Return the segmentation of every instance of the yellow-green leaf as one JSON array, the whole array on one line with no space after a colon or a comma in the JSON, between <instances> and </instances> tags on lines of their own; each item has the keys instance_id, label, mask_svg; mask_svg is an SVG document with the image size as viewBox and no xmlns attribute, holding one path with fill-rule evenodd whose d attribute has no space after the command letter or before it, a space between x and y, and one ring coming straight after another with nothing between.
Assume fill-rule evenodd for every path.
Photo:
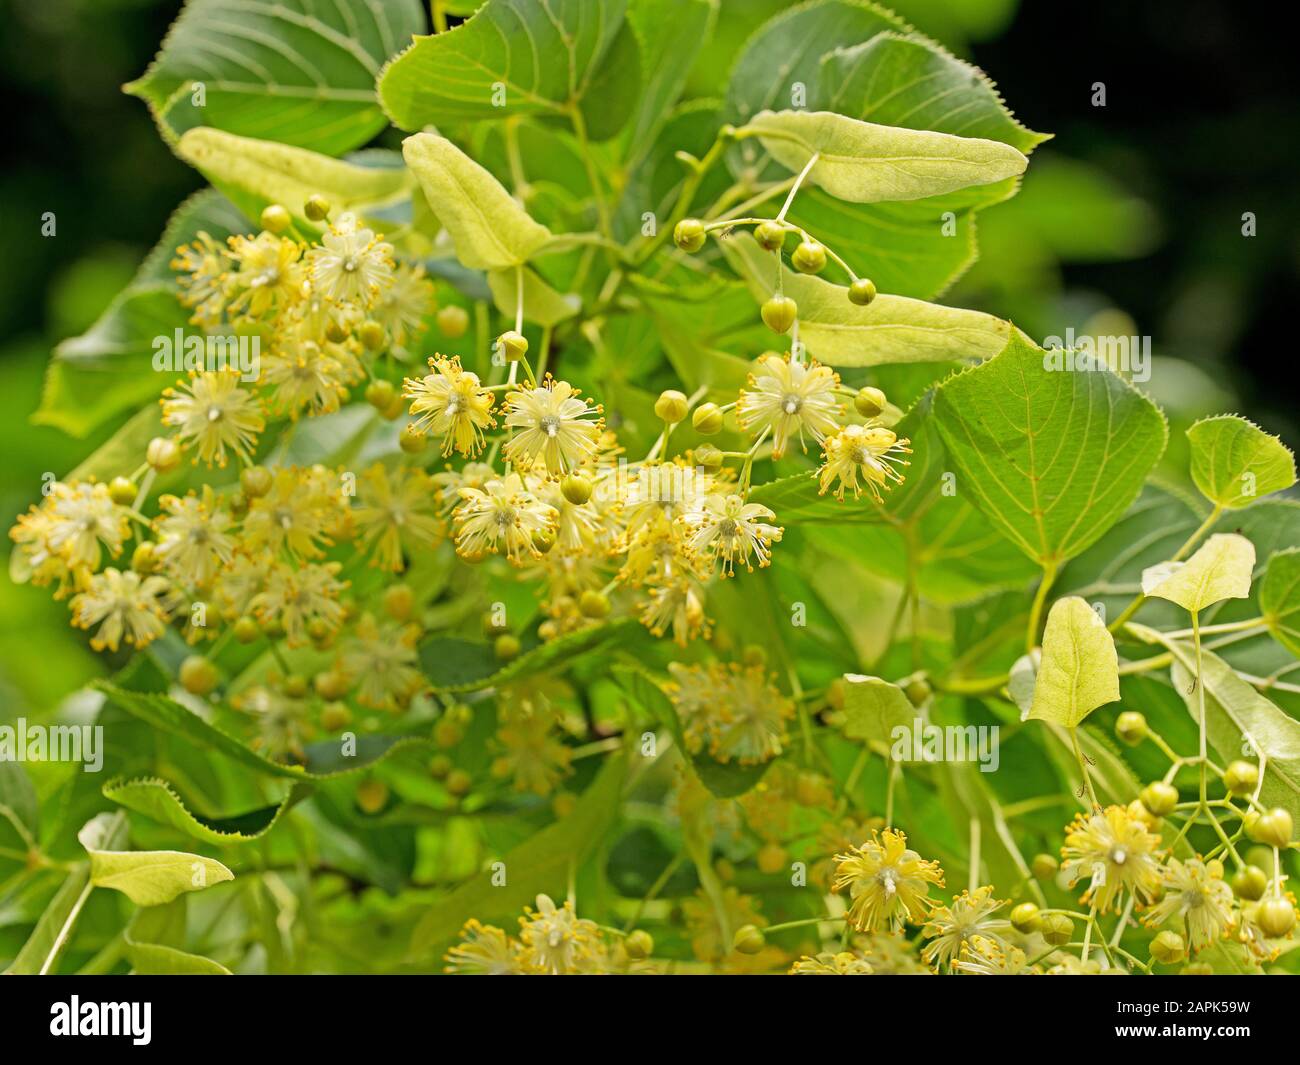
<instances>
[{"instance_id":1,"label":"yellow-green leaf","mask_svg":"<svg viewBox=\"0 0 1300 1065\"><path fill-rule=\"evenodd\" d=\"M1256 557L1254 545L1245 537L1235 534L1217 534L1212 536L1185 562L1164 562L1143 571L1142 588L1144 595L1172 601L1191 613L1225 599L1248 597Z\"/></svg>"},{"instance_id":2,"label":"yellow-green leaf","mask_svg":"<svg viewBox=\"0 0 1300 1065\"><path fill-rule=\"evenodd\" d=\"M403 141L403 156L419 181L431 210L452 237L459 262L472 269L494 270L523 264L552 239L549 229L533 220L488 170L478 164L447 139L432 133L419 133Z\"/></svg>"},{"instance_id":3,"label":"yellow-green leaf","mask_svg":"<svg viewBox=\"0 0 1300 1065\"><path fill-rule=\"evenodd\" d=\"M1218 505L1232 509L1245 507L1266 495L1289 488L1296 482L1296 469L1294 456L1278 437L1268 434L1247 420L1234 415L1222 415L1201 420L1186 430L1191 446L1191 472L1196 485L1207 498Z\"/></svg>"},{"instance_id":4,"label":"yellow-green leaf","mask_svg":"<svg viewBox=\"0 0 1300 1065\"><path fill-rule=\"evenodd\" d=\"M799 338L812 356L830 365L848 367L990 358L1004 349L1011 334L1011 323L981 312L942 306L902 296L880 295L866 308L849 301L847 288L820 278L786 271L783 280L784 293L798 304ZM777 261L748 234L736 234L720 243L729 262L747 282L756 299L766 300L775 288Z\"/></svg>"},{"instance_id":5,"label":"yellow-green leaf","mask_svg":"<svg viewBox=\"0 0 1300 1065\"><path fill-rule=\"evenodd\" d=\"M910 728L914 719L920 715L901 688L878 677L847 673L844 677L844 733L848 738L887 744L892 742L893 729L900 727Z\"/></svg>"},{"instance_id":6,"label":"yellow-green leaf","mask_svg":"<svg viewBox=\"0 0 1300 1065\"><path fill-rule=\"evenodd\" d=\"M1006 179L1023 173L1028 161L1015 147L997 141L870 123L827 111L762 111L742 131L758 136L766 150L782 165L798 174L816 157L805 179L840 199L857 203L913 200Z\"/></svg>"},{"instance_id":7,"label":"yellow-green leaf","mask_svg":"<svg viewBox=\"0 0 1300 1065\"><path fill-rule=\"evenodd\" d=\"M205 857L178 851L127 851L112 849L124 842L114 826L121 823L120 815L100 815L83 827L77 837L90 857L90 880L93 885L119 890L139 906L153 906L168 903L184 892L195 891L235 878L233 873L221 863Z\"/></svg>"},{"instance_id":8,"label":"yellow-green leaf","mask_svg":"<svg viewBox=\"0 0 1300 1065\"><path fill-rule=\"evenodd\" d=\"M1095 708L1120 698L1117 654L1113 640L1104 623L1083 598L1072 596L1058 600L1050 610L1043 640L1041 660L1037 674L1032 705L1028 717L1074 728Z\"/></svg>"}]
</instances>

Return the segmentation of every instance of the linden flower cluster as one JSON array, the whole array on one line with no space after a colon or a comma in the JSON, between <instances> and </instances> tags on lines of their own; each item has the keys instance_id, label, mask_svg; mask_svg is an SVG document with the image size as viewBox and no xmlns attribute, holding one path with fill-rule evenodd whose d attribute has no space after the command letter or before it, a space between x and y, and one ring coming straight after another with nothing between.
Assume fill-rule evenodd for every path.
<instances>
[{"instance_id":1,"label":"linden flower cluster","mask_svg":"<svg viewBox=\"0 0 1300 1065\"><path fill-rule=\"evenodd\" d=\"M653 940L644 930L621 935L578 917L571 900L558 907L551 898L543 894L536 897L536 909L527 909L519 921L519 936L510 936L502 929L471 919L462 930L459 944L447 951L446 968L449 973L476 975L622 975L655 972L645 960L653 951Z\"/></svg>"}]
</instances>

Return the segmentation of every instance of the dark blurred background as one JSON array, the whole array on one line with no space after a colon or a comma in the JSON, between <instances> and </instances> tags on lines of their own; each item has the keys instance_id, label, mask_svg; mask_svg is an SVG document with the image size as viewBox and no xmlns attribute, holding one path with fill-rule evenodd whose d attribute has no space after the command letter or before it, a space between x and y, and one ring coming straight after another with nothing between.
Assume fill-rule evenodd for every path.
<instances>
[{"instance_id":1,"label":"dark blurred background","mask_svg":"<svg viewBox=\"0 0 1300 1065\"><path fill-rule=\"evenodd\" d=\"M1300 197L1294 192L1300 129L1295 43L1268 11L1253 6L1193 0L1069 4L1032 0L900 0L891 6L910 22L986 69L1023 123L1056 136L1035 153L1020 196L979 216L981 259L946 298L1012 318L1038 339L1066 330L1151 336L1158 363L1147 388L1171 415L1171 470L1185 462L1180 430L1201 414L1238 410L1297 444L1289 321L1300 292ZM0 431L5 457L0 482L0 518L5 526L37 496L42 471L65 472L96 443L28 424L52 345L84 330L128 279L178 203L202 183L161 141L143 103L121 93L120 85L144 71L181 5L175 0L0 0L0 77L7 157L0 183L0 223L7 253L0 262ZM67 629L66 609L41 590L0 583L0 697L57 698L95 670L89 654ZM714 48L691 77L691 92L717 93L726 75L717 50L735 51L763 19L789 5L779 0L724 0ZM45 211L57 217L57 238L40 235ZM1242 236L1242 213L1255 213L1257 236ZM1097 82L1105 84L1106 106L1092 105Z\"/></svg>"}]
</instances>

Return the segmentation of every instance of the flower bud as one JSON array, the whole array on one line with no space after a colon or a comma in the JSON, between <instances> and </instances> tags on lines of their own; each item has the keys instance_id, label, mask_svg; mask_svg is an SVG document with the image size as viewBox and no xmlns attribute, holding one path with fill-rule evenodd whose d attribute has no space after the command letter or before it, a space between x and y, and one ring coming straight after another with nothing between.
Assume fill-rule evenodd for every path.
<instances>
[{"instance_id":1,"label":"flower bud","mask_svg":"<svg viewBox=\"0 0 1300 1065\"><path fill-rule=\"evenodd\" d=\"M277 235L285 233L290 227L292 223L292 218L289 212L282 204L269 204L262 211L260 217L261 228Z\"/></svg>"},{"instance_id":2,"label":"flower bud","mask_svg":"<svg viewBox=\"0 0 1300 1065\"><path fill-rule=\"evenodd\" d=\"M910 681L903 690L905 694L914 707L918 708L924 705L933 693L931 687L925 679L919 677Z\"/></svg>"},{"instance_id":3,"label":"flower bud","mask_svg":"<svg viewBox=\"0 0 1300 1065\"><path fill-rule=\"evenodd\" d=\"M1040 931L1047 943L1054 946L1064 945L1072 940L1074 929L1074 924L1070 917L1061 913L1053 913L1040 916Z\"/></svg>"},{"instance_id":4,"label":"flower bud","mask_svg":"<svg viewBox=\"0 0 1300 1065\"><path fill-rule=\"evenodd\" d=\"M452 770L453 765L449 757L443 754L437 754L430 759L428 765L428 770L433 779L444 780Z\"/></svg>"},{"instance_id":5,"label":"flower bud","mask_svg":"<svg viewBox=\"0 0 1300 1065\"><path fill-rule=\"evenodd\" d=\"M692 425L699 434L706 436L716 435L723 428L724 416L722 410L716 403L707 402L697 407L692 416Z\"/></svg>"},{"instance_id":6,"label":"flower bud","mask_svg":"<svg viewBox=\"0 0 1300 1065\"><path fill-rule=\"evenodd\" d=\"M1248 830L1248 835L1253 841L1277 848L1286 847L1292 841L1293 823L1290 813L1284 808L1276 807L1261 815Z\"/></svg>"},{"instance_id":7,"label":"flower bud","mask_svg":"<svg viewBox=\"0 0 1300 1065\"><path fill-rule=\"evenodd\" d=\"M646 931L637 929L624 938L624 947L629 957L635 960L642 960L650 956L654 949L654 940Z\"/></svg>"},{"instance_id":8,"label":"flower bud","mask_svg":"<svg viewBox=\"0 0 1300 1065\"><path fill-rule=\"evenodd\" d=\"M514 659L521 652L521 644L517 637L511 634L504 634L496 638L494 645L494 653L497 659L504 662Z\"/></svg>"},{"instance_id":9,"label":"flower bud","mask_svg":"<svg viewBox=\"0 0 1300 1065\"><path fill-rule=\"evenodd\" d=\"M457 305L452 304L443 307L438 310L435 320L439 331L449 339L458 339L467 332L469 324L469 315L465 309Z\"/></svg>"},{"instance_id":10,"label":"flower bud","mask_svg":"<svg viewBox=\"0 0 1300 1065\"><path fill-rule=\"evenodd\" d=\"M586 504L592 496L593 490L593 484L590 477L581 473L570 473L561 480L561 492L566 500L577 507Z\"/></svg>"},{"instance_id":11,"label":"flower bud","mask_svg":"<svg viewBox=\"0 0 1300 1065\"><path fill-rule=\"evenodd\" d=\"M689 411L689 400L681 391L670 389L662 392L655 403L654 409L656 416L669 425L675 425L684 420Z\"/></svg>"},{"instance_id":12,"label":"flower bud","mask_svg":"<svg viewBox=\"0 0 1300 1065\"><path fill-rule=\"evenodd\" d=\"M499 336L498 343L500 350L507 362L517 362L525 356L529 348L528 341L522 333L514 330L509 330Z\"/></svg>"},{"instance_id":13,"label":"flower bud","mask_svg":"<svg viewBox=\"0 0 1300 1065\"><path fill-rule=\"evenodd\" d=\"M307 694L309 685L305 677L297 673L291 673L283 679L283 691L292 698L302 698Z\"/></svg>"},{"instance_id":14,"label":"flower bud","mask_svg":"<svg viewBox=\"0 0 1300 1065\"><path fill-rule=\"evenodd\" d=\"M385 590L383 597L383 608L388 615L395 620L402 622L409 620L413 613L415 602L414 593L409 585L399 583L391 585Z\"/></svg>"},{"instance_id":15,"label":"flower bud","mask_svg":"<svg viewBox=\"0 0 1300 1065\"><path fill-rule=\"evenodd\" d=\"M349 334L346 326L342 321L332 318L326 323L325 332L326 339L335 344L341 343L346 340Z\"/></svg>"},{"instance_id":16,"label":"flower bud","mask_svg":"<svg viewBox=\"0 0 1300 1065\"><path fill-rule=\"evenodd\" d=\"M791 263L798 272L808 274L817 274L826 266L827 258L825 248L818 242L805 240L798 245L791 257Z\"/></svg>"},{"instance_id":17,"label":"flower bud","mask_svg":"<svg viewBox=\"0 0 1300 1065\"><path fill-rule=\"evenodd\" d=\"M879 416L885 409L887 400L884 392L877 387L867 386L860 389L854 399L854 406L858 413L864 417L871 418Z\"/></svg>"},{"instance_id":18,"label":"flower bud","mask_svg":"<svg viewBox=\"0 0 1300 1065\"><path fill-rule=\"evenodd\" d=\"M372 777L362 781L357 785L356 794L357 805L366 814L373 815L381 811L388 802L389 794L388 786L382 781Z\"/></svg>"},{"instance_id":19,"label":"flower bud","mask_svg":"<svg viewBox=\"0 0 1300 1065\"><path fill-rule=\"evenodd\" d=\"M1040 909L1034 902L1024 902L1015 907L1011 912L1010 919L1013 926L1022 933L1029 934L1037 930L1040 920Z\"/></svg>"},{"instance_id":20,"label":"flower bud","mask_svg":"<svg viewBox=\"0 0 1300 1065\"><path fill-rule=\"evenodd\" d=\"M344 704L340 702L330 702L323 707L320 720L322 728L328 732L336 732L344 728L351 723L352 717L350 709Z\"/></svg>"},{"instance_id":21,"label":"flower bud","mask_svg":"<svg viewBox=\"0 0 1300 1065\"><path fill-rule=\"evenodd\" d=\"M462 769L455 769L446 777L445 786L452 795L459 798L468 794L472 788L473 783L470 774Z\"/></svg>"},{"instance_id":22,"label":"flower bud","mask_svg":"<svg viewBox=\"0 0 1300 1065\"><path fill-rule=\"evenodd\" d=\"M1032 858L1031 869L1034 877L1039 880L1049 880L1055 877L1059 869L1059 862L1054 856L1044 853L1039 853Z\"/></svg>"},{"instance_id":23,"label":"flower bud","mask_svg":"<svg viewBox=\"0 0 1300 1065\"><path fill-rule=\"evenodd\" d=\"M557 537L556 529L552 527L545 527L534 532L531 538L532 546L540 553L544 555L550 552L556 543Z\"/></svg>"},{"instance_id":24,"label":"flower bud","mask_svg":"<svg viewBox=\"0 0 1300 1065\"><path fill-rule=\"evenodd\" d=\"M1144 807L1156 817L1163 817L1174 811L1178 801L1178 791L1173 786L1162 781L1157 781L1146 786L1141 792L1139 797Z\"/></svg>"},{"instance_id":25,"label":"flower bud","mask_svg":"<svg viewBox=\"0 0 1300 1065\"><path fill-rule=\"evenodd\" d=\"M1258 782L1259 777L1258 768L1255 764L1241 760L1231 762L1225 771L1224 784L1230 794L1239 797L1247 796L1253 792Z\"/></svg>"},{"instance_id":26,"label":"flower bud","mask_svg":"<svg viewBox=\"0 0 1300 1065\"><path fill-rule=\"evenodd\" d=\"M313 680L313 686L317 694L325 700L332 702L342 699L347 693L350 686L345 676L335 670L327 670L316 675Z\"/></svg>"},{"instance_id":27,"label":"flower bud","mask_svg":"<svg viewBox=\"0 0 1300 1065\"><path fill-rule=\"evenodd\" d=\"M249 499L264 497L272 488L274 476L271 470L263 466L248 467L241 471L240 479L241 489Z\"/></svg>"},{"instance_id":28,"label":"flower bud","mask_svg":"<svg viewBox=\"0 0 1300 1065\"><path fill-rule=\"evenodd\" d=\"M1116 736L1127 745L1134 746L1142 742L1148 735L1148 726L1144 715L1135 711L1125 711L1116 718L1115 729Z\"/></svg>"},{"instance_id":29,"label":"flower bud","mask_svg":"<svg viewBox=\"0 0 1300 1065\"><path fill-rule=\"evenodd\" d=\"M715 470L721 467L724 460L724 456L720 449L710 443L705 443L694 449L694 460L706 469Z\"/></svg>"},{"instance_id":30,"label":"flower bud","mask_svg":"<svg viewBox=\"0 0 1300 1065\"><path fill-rule=\"evenodd\" d=\"M1297 918L1293 904L1288 898L1281 896L1274 896L1259 902L1254 921L1269 938L1280 938L1289 934L1295 926Z\"/></svg>"},{"instance_id":31,"label":"flower bud","mask_svg":"<svg viewBox=\"0 0 1300 1065\"><path fill-rule=\"evenodd\" d=\"M234 635L237 641L242 644L250 644L261 637L262 631L255 619L249 616L241 616L235 623L233 627Z\"/></svg>"},{"instance_id":32,"label":"flower bud","mask_svg":"<svg viewBox=\"0 0 1300 1065\"><path fill-rule=\"evenodd\" d=\"M608 616L610 609L610 602L606 595L596 590L588 589L582 593L579 599L579 609L583 616L592 619L600 619Z\"/></svg>"},{"instance_id":33,"label":"flower bud","mask_svg":"<svg viewBox=\"0 0 1300 1065\"><path fill-rule=\"evenodd\" d=\"M1182 936L1170 930L1160 932L1150 943L1150 956L1157 961L1164 964L1175 964L1183 960L1186 955L1186 946Z\"/></svg>"},{"instance_id":34,"label":"flower bud","mask_svg":"<svg viewBox=\"0 0 1300 1065\"><path fill-rule=\"evenodd\" d=\"M758 224L754 230L754 236L761 247L768 251L775 251L782 247L787 231L784 225L774 220L768 220Z\"/></svg>"},{"instance_id":35,"label":"flower bud","mask_svg":"<svg viewBox=\"0 0 1300 1065\"><path fill-rule=\"evenodd\" d=\"M181 449L175 440L161 437L154 437L149 443L146 450L146 461L157 473L165 473L173 469L179 464L181 457Z\"/></svg>"},{"instance_id":36,"label":"flower bud","mask_svg":"<svg viewBox=\"0 0 1300 1065\"><path fill-rule=\"evenodd\" d=\"M329 203L322 195L314 194L307 199L304 205L304 214L310 220L316 222L323 221L328 217L331 208Z\"/></svg>"},{"instance_id":37,"label":"flower bud","mask_svg":"<svg viewBox=\"0 0 1300 1065\"><path fill-rule=\"evenodd\" d=\"M849 287L849 299L854 305L867 306L876 298L877 292L875 284L869 279L859 278L853 280Z\"/></svg>"},{"instance_id":38,"label":"flower bud","mask_svg":"<svg viewBox=\"0 0 1300 1065\"><path fill-rule=\"evenodd\" d=\"M787 851L780 844L773 842L768 842L757 852L757 864L760 871L766 875L775 875L783 870L788 856Z\"/></svg>"},{"instance_id":39,"label":"flower bud","mask_svg":"<svg viewBox=\"0 0 1300 1065\"><path fill-rule=\"evenodd\" d=\"M385 329L379 322L372 320L366 320L361 325L358 331L359 338L364 346L371 351L376 351L382 348L387 342L387 333Z\"/></svg>"},{"instance_id":40,"label":"flower bud","mask_svg":"<svg viewBox=\"0 0 1300 1065\"><path fill-rule=\"evenodd\" d=\"M133 504L138 493L138 486L131 480L122 476L117 476L112 479L109 485L109 495L113 502L119 505L128 506Z\"/></svg>"},{"instance_id":41,"label":"flower bud","mask_svg":"<svg viewBox=\"0 0 1300 1065\"><path fill-rule=\"evenodd\" d=\"M707 235L703 223L697 219L683 219L676 224L673 233L674 242L681 250L692 253L698 251L703 247Z\"/></svg>"},{"instance_id":42,"label":"flower bud","mask_svg":"<svg viewBox=\"0 0 1300 1065\"><path fill-rule=\"evenodd\" d=\"M1234 892L1239 898L1249 901L1256 901L1262 898L1268 886L1268 877L1260 867L1253 865L1245 865L1233 877L1231 883Z\"/></svg>"},{"instance_id":43,"label":"flower bud","mask_svg":"<svg viewBox=\"0 0 1300 1065\"><path fill-rule=\"evenodd\" d=\"M402 451L409 454L418 454L426 449L428 442L426 436L413 424L407 424L401 431L399 438L399 445Z\"/></svg>"},{"instance_id":44,"label":"flower bud","mask_svg":"<svg viewBox=\"0 0 1300 1065\"><path fill-rule=\"evenodd\" d=\"M759 953L767 943L761 930L755 924L747 924L740 927L733 936L733 949L742 954L753 955Z\"/></svg>"},{"instance_id":45,"label":"flower bud","mask_svg":"<svg viewBox=\"0 0 1300 1065\"><path fill-rule=\"evenodd\" d=\"M156 545L151 541L143 541L137 545L132 554L131 565L132 570L142 575L148 574L154 571L157 563L156 552Z\"/></svg>"},{"instance_id":46,"label":"flower bud","mask_svg":"<svg viewBox=\"0 0 1300 1065\"><path fill-rule=\"evenodd\" d=\"M201 655L191 655L182 662L179 672L179 679L183 688L194 695L205 696L215 689L219 681L218 671L210 660Z\"/></svg>"},{"instance_id":47,"label":"flower bud","mask_svg":"<svg viewBox=\"0 0 1300 1065\"><path fill-rule=\"evenodd\" d=\"M795 322L798 311L796 302L788 296L774 296L764 302L761 308L761 318L768 327L778 334L783 334L789 331Z\"/></svg>"}]
</instances>

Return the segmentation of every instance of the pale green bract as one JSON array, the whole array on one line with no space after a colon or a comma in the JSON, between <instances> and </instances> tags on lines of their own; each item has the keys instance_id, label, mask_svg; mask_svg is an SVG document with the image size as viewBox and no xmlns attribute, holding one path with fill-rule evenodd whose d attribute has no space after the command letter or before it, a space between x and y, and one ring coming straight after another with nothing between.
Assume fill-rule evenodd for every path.
<instances>
[{"instance_id":1,"label":"pale green bract","mask_svg":"<svg viewBox=\"0 0 1300 1065\"><path fill-rule=\"evenodd\" d=\"M839 199L855 203L916 200L1023 174L1028 160L1018 150L1002 142L862 122L833 112L765 111L755 116L740 132L758 136L766 149L779 163L797 174L808 168L806 179Z\"/></svg>"},{"instance_id":2,"label":"pale green bract","mask_svg":"<svg viewBox=\"0 0 1300 1065\"><path fill-rule=\"evenodd\" d=\"M888 745L893 742L895 728L909 729L920 715L901 688L881 678L856 674L847 674L844 678L844 733L848 738Z\"/></svg>"},{"instance_id":3,"label":"pale green bract","mask_svg":"<svg viewBox=\"0 0 1300 1065\"><path fill-rule=\"evenodd\" d=\"M1165 562L1144 571L1142 577L1143 595L1170 600L1191 612L1196 612L1224 599L1239 599L1248 597L1255 560L1254 545L1244 537L1234 534L1217 534L1212 536L1185 562Z\"/></svg>"}]
</instances>

